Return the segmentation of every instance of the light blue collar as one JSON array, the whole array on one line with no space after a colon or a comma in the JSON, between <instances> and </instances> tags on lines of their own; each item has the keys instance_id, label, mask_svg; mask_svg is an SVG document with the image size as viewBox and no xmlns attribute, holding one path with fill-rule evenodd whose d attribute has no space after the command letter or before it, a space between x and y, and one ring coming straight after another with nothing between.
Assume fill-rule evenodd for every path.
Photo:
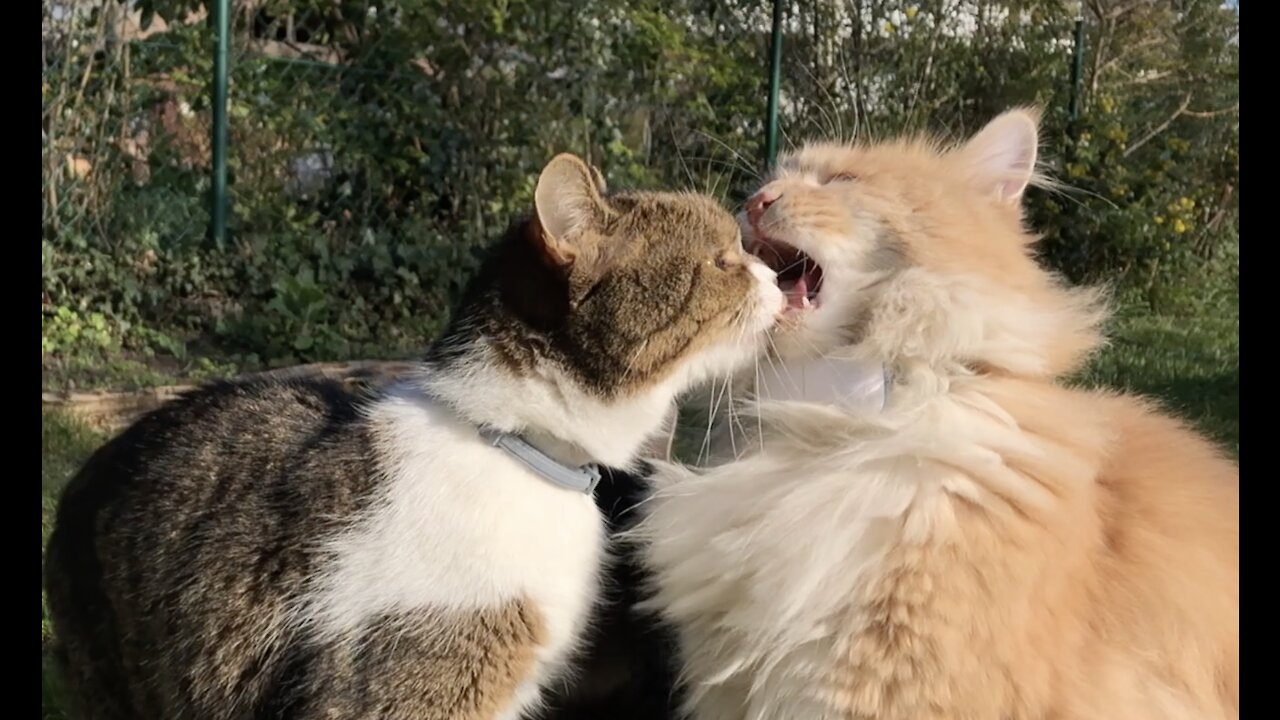
<instances>
[{"instance_id":1,"label":"light blue collar","mask_svg":"<svg viewBox=\"0 0 1280 720\"><path fill-rule=\"evenodd\" d=\"M814 403L833 406L856 414L877 414L887 406L893 379L889 368L874 360L855 358L819 357L792 361L762 369L758 391L763 399Z\"/></svg>"},{"instance_id":2,"label":"light blue collar","mask_svg":"<svg viewBox=\"0 0 1280 720\"><path fill-rule=\"evenodd\" d=\"M564 464L540 450L518 435L483 427L478 430L482 438L520 462L552 484L589 495L593 493L601 478L600 469L594 464L588 464L578 467L572 467Z\"/></svg>"}]
</instances>

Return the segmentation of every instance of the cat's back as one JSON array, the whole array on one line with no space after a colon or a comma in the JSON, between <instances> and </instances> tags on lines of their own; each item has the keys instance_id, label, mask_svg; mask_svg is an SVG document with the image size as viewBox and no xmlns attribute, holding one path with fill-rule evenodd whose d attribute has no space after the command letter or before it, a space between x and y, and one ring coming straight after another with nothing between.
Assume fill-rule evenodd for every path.
<instances>
[{"instance_id":1,"label":"cat's back","mask_svg":"<svg viewBox=\"0 0 1280 720\"><path fill-rule=\"evenodd\" d=\"M453 707L483 706L512 696L517 706L528 705L573 649L592 599L602 556L603 524L590 495L553 486L480 437L476 428L411 382L361 400L333 381L254 381L204 388L147 416L95 454L65 491L46 556L46 579L50 608L72 682L94 717L225 717L256 713L378 718L388 702L404 717L435 717Z\"/></svg>"},{"instance_id":2,"label":"cat's back","mask_svg":"<svg viewBox=\"0 0 1280 720\"><path fill-rule=\"evenodd\" d=\"M209 516L221 510L236 509L207 526L235 534L249 527L231 529L227 525L258 523L264 514L286 515L317 504L343 505L342 498L324 496L337 492L357 496L370 489L361 485L371 459L371 441L359 398L335 381L325 379L284 381L267 378L211 384L187 394L145 416L95 452L68 485L60 501L50 548L52 554L71 536L83 531L106 538L131 532L142 533L177 525L196 532L203 529L192 515ZM292 483L291 477L316 472L350 479L352 487L340 488L324 482ZM119 522L108 522L102 513L120 512ZM122 516L145 513L135 524ZM86 525L95 516L99 522Z\"/></svg>"},{"instance_id":3,"label":"cat's back","mask_svg":"<svg viewBox=\"0 0 1280 720\"><path fill-rule=\"evenodd\" d=\"M1046 548L1046 556L1056 556L1067 571L1061 576L1080 592L1061 593L1036 616L1043 627L1059 627L1055 618L1073 617L1081 630L1064 634L1079 639L1075 653L1037 652L1037 656L1076 687L1059 699L1066 717L1236 718L1238 714L1239 667L1239 468L1216 444L1148 398L1111 391L1056 387L1033 388L1013 381L989 388L1026 434L1038 438L1042 448L1072 448L1060 457L1087 471L1075 504L1063 506L1057 526L1080 531L1065 551ZM1041 467L1024 457L1017 460L1040 477L1068 478L1068 462Z\"/></svg>"},{"instance_id":4,"label":"cat's back","mask_svg":"<svg viewBox=\"0 0 1280 720\"><path fill-rule=\"evenodd\" d=\"M1111 451L1098 476L1098 503L1105 541L1100 569L1106 591L1104 633L1110 636L1112 647L1126 647L1133 662L1156 665L1147 669L1202 701L1214 697L1221 705L1199 707L1200 716L1234 717L1238 711L1239 673L1239 467L1211 441L1148 401L1127 395L1099 398L1109 412L1114 435Z\"/></svg>"},{"instance_id":5,"label":"cat's back","mask_svg":"<svg viewBox=\"0 0 1280 720\"><path fill-rule=\"evenodd\" d=\"M283 641L289 587L300 585L312 570L313 557L306 549L313 539L334 531L369 501L374 484L372 442L358 399L333 380L261 380L212 384L188 394L147 415L97 451L64 490L47 550L45 574L51 612L71 677L102 715L162 716L175 698L204 696L212 705L271 680L265 666ZM207 674L198 687L179 687L191 679L166 672L166 667L189 668L192 676ZM260 672L240 676L254 666Z\"/></svg>"},{"instance_id":6,"label":"cat's back","mask_svg":"<svg viewBox=\"0 0 1280 720\"><path fill-rule=\"evenodd\" d=\"M1198 539L1229 543L1232 552L1238 551L1239 467L1220 447L1176 417L1146 399L1127 395L1100 398L1108 407L1114 434L1112 451L1100 474L1102 484L1115 492L1118 499L1146 510L1147 516L1185 531L1191 529L1203 535Z\"/></svg>"},{"instance_id":7,"label":"cat's back","mask_svg":"<svg viewBox=\"0 0 1280 720\"><path fill-rule=\"evenodd\" d=\"M1068 603L1066 593L1057 600L1056 613L1078 616L1094 640L1081 646L1074 675L1093 692L1071 694L1082 718L1114 713L1120 697L1139 703L1125 714L1139 718L1143 712L1158 712L1163 717L1230 717L1238 706L1239 656L1239 466L1208 438L1150 399L1123 393L1006 381L986 384L985 389L1015 420L1020 432L1037 442L1043 456L1059 458L1049 465L1026 454L1006 458L1027 475L1056 480L1060 487L1074 487L1077 501L1060 507L1057 526L1079 532L1069 546L1078 560L1068 574L1070 586L1088 590ZM1065 667L1063 655L1045 655ZM1077 482L1067 484L1075 467Z\"/></svg>"},{"instance_id":8,"label":"cat's back","mask_svg":"<svg viewBox=\"0 0 1280 720\"><path fill-rule=\"evenodd\" d=\"M306 448L336 447L336 440L356 429L362 420L359 398L346 390L340 382L324 379L280 380L267 377L236 381L215 382L191 391L142 417L99 449L66 488L60 505L66 509L91 496L106 501L115 494L101 493L103 482L120 485L119 492L144 491L168 472L167 489L199 483L198 474L216 469L222 472L260 466L264 460L284 459Z\"/></svg>"}]
</instances>

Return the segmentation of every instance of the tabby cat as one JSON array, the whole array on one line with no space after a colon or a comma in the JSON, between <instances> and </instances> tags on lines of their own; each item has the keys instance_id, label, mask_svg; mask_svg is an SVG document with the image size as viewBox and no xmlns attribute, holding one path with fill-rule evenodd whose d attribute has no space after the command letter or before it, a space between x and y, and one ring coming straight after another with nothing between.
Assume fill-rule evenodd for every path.
<instances>
[{"instance_id":1,"label":"tabby cat","mask_svg":"<svg viewBox=\"0 0 1280 720\"><path fill-rule=\"evenodd\" d=\"M95 718L285 718L476 719L524 717L559 677L586 630L606 553L605 523L591 496L601 465L626 468L687 386L752 360L785 303L768 266L744 252L734 217L704 195L643 192L606 193L602 179L577 158L565 154L550 161L537 180L533 215L513 226L470 284L452 322L409 380L365 400L356 400L335 381L262 379L220 383L192 392L143 418L97 452L64 491L46 557L47 598L82 715Z\"/></svg>"}]
</instances>

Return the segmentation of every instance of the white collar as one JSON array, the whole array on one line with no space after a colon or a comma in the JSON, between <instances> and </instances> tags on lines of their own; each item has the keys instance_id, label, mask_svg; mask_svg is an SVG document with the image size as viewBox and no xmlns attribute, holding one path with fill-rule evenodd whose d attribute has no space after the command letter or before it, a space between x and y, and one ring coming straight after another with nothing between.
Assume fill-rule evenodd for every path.
<instances>
[{"instance_id":1,"label":"white collar","mask_svg":"<svg viewBox=\"0 0 1280 720\"><path fill-rule=\"evenodd\" d=\"M888 369L879 362L858 358L824 357L787 362L776 366L766 363L762 366L758 394L762 400L773 400L816 403L835 406L858 415L882 411L887 403L890 382Z\"/></svg>"},{"instance_id":2,"label":"white collar","mask_svg":"<svg viewBox=\"0 0 1280 720\"><path fill-rule=\"evenodd\" d=\"M554 485L591 495L600 481L601 475L599 468L593 462L576 467L565 464L534 445L522 436L485 427L479 427L479 432L482 438L494 446L502 450Z\"/></svg>"}]
</instances>

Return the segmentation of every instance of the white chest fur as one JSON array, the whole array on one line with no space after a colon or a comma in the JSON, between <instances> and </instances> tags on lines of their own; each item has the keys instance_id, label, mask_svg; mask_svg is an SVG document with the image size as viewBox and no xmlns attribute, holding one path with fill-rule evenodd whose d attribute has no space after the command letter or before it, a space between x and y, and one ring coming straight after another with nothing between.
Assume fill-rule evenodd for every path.
<instances>
[{"instance_id":1,"label":"white chest fur","mask_svg":"<svg viewBox=\"0 0 1280 720\"><path fill-rule=\"evenodd\" d=\"M531 680L535 686L559 669L581 633L596 592L606 539L602 518L591 496L553 485L480 438L475 428L420 393L404 389L375 404L370 413L386 475L380 495L365 516L328 544L332 560L305 606L306 618L319 635L330 636L351 632L375 615L428 608L463 611L500 606L517 599L535 604L546 626L547 644L539 650L539 666Z\"/></svg>"},{"instance_id":2,"label":"white chest fur","mask_svg":"<svg viewBox=\"0 0 1280 720\"><path fill-rule=\"evenodd\" d=\"M900 543L919 543L951 530L953 496L980 497L964 473L947 468L976 467L998 480L1005 472L988 447L1019 447L1015 427L972 395L958 394L920 402L902 397L906 406L871 415L817 404L773 420L792 423L791 432L769 435L763 447L734 462L697 473L675 465L660 465L652 479L656 495L645 504L646 518L639 531L657 590L653 603L679 630L690 701L697 718L823 718L825 710L818 704L825 672L846 638L835 623L857 605L862 591L880 575L886 555Z\"/></svg>"},{"instance_id":3,"label":"white chest fur","mask_svg":"<svg viewBox=\"0 0 1280 720\"><path fill-rule=\"evenodd\" d=\"M689 702L697 720L760 718L823 718L823 711L812 702L823 670L829 666L838 638L831 622L854 596L859 579L874 572L889 540L882 532L884 522L900 516L915 494L905 487L896 488L872 478L877 489L850 493L848 476L805 468L798 473L790 459L780 462L757 455L697 475L675 466L662 467L652 479L662 489L646 504L645 545L648 564L656 579L655 605L679 631Z\"/></svg>"},{"instance_id":4,"label":"white chest fur","mask_svg":"<svg viewBox=\"0 0 1280 720\"><path fill-rule=\"evenodd\" d=\"M772 362L759 368L757 391L762 399L827 404L855 413L879 413L887 402L887 373L881 362L858 358L844 358L833 355L786 362Z\"/></svg>"}]
</instances>

